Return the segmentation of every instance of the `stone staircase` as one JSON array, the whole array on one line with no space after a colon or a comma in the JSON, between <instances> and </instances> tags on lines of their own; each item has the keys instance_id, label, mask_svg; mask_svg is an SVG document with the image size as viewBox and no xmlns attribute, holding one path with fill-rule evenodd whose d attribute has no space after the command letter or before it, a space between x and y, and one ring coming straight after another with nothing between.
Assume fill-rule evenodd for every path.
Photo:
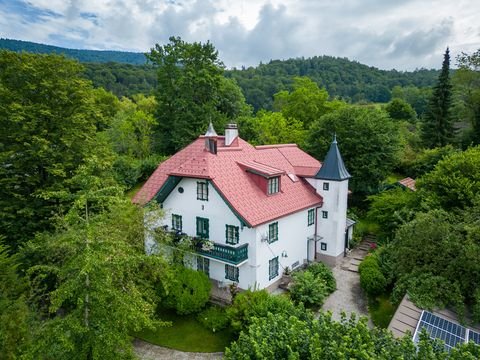
<instances>
[{"instance_id":1,"label":"stone staircase","mask_svg":"<svg viewBox=\"0 0 480 360\"><path fill-rule=\"evenodd\" d=\"M372 234L368 234L363 238L362 242L353 249L350 252L345 259L341 267L344 271L345 270L358 273L358 268L361 262L365 257L368 253L372 247L376 246L376 236Z\"/></svg>"}]
</instances>

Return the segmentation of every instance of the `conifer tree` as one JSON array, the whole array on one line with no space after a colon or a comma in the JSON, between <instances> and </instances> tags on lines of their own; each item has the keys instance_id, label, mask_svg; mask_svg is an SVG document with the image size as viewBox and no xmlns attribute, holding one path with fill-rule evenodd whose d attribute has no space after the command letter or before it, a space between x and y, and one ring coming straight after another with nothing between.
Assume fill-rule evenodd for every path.
<instances>
[{"instance_id":1,"label":"conifer tree","mask_svg":"<svg viewBox=\"0 0 480 360\"><path fill-rule=\"evenodd\" d=\"M442 147L452 142L454 135L453 120L450 113L450 109L452 100L452 88L449 71L450 65L450 58L449 49L447 48L445 53L441 72L439 76L437 84L434 88L424 120L422 135L424 145L430 148L438 147Z\"/></svg>"}]
</instances>

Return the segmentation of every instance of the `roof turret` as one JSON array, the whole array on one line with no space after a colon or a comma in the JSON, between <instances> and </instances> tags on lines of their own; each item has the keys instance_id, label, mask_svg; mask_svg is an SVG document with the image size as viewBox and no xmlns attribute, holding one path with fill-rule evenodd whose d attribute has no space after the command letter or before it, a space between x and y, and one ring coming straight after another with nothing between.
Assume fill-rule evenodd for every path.
<instances>
[{"instance_id":1,"label":"roof turret","mask_svg":"<svg viewBox=\"0 0 480 360\"><path fill-rule=\"evenodd\" d=\"M218 136L215 130L211 121L210 121L207 131L205 134L205 138L206 137Z\"/></svg>"},{"instance_id":2,"label":"roof turret","mask_svg":"<svg viewBox=\"0 0 480 360\"><path fill-rule=\"evenodd\" d=\"M347 170L345 166L339 150L337 144L336 135L334 135L333 141L322 165L320 169L316 174L315 178L320 179L342 181L350 178L351 176Z\"/></svg>"}]
</instances>

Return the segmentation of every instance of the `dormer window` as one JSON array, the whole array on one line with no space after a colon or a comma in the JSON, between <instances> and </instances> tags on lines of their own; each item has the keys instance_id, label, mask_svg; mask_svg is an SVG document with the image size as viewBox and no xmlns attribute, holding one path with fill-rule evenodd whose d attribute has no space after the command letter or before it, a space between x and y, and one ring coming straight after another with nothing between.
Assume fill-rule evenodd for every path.
<instances>
[{"instance_id":1,"label":"dormer window","mask_svg":"<svg viewBox=\"0 0 480 360\"><path fill-rule=\"evenodd\" d=\"M279 192L279 176L268 179L268 193L269 195L274 194Z\"/></svg>"}]
</instances>

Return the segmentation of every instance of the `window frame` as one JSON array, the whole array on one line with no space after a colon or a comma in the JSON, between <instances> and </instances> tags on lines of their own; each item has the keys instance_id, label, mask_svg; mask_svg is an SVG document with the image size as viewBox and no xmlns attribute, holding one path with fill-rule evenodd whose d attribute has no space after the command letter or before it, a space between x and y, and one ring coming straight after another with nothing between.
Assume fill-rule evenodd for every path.
<instances>
[{"instance_id":1,"label":"window frame","mask_svg":"<svg viewBox=\"0 0 480 360\"><path fill-rule=\"evenodd\" d=\"M205 273L209 278L210 276L209 270L210 268L210 259L201 256L197 256L197 271Z\"/></svg>"},{"instance_id":2,"label":"window frame","mask_svg":"<svg viewBox=\"0 0 480 360\"><path fill-rule=\"evenodd\" d=\"M225 264L225 279L233 281L238 283L239 281L239 268L233 265Z\"/></svg>"},{"instance_id":3,"label":"window frame","mask_svg":"<svg viewBox=\"0 0 480 360\"><path fill-rule=\"evenodd\" d=\"M310 209L308 210L307 219L307 226L310 226L314 224L315 222L315 209Z\"/></svg>"},{"instance_id":4,"label":"window frame","mask_svg":"<svg viewBox=\"0 0 480 360\"><path fill-rule=\"evenodd\" d=\"M183 229L182 216L177 214L172 214L172 230L174 231L181 232ZM178 226L175 226L179 224L179 228Z\"/></svg>"},{"instance_id":5,"label":"window frame","mask_svg":"<svg viewBox=\"0 0 480 360\"><path fill-rule=\"evenodd\" d=\"M208 182L206 181L197 181L197 200L204 201L208 201L209 192L208 189Z\"/></svg>"},{"instance_id":6,"label":"window frame","mask_svg":"<svg viewBox=\"0 0 480 360\"><path fill-rule=\"evenodd\" d=\"M275 176L275 177L268 178L267 183L267 193L268 195L272 195L280 192L280 178L279 176Z\"/></svg>"},{"instance_id":7,"label":"window frame","mask_svg":"<svg viewBox=\"0 0 480 360\"><path fill-rule=\"evenodd\" d=\"M239 228L238 226L230 225L226 224L225 233L225 240L227 244L235 245L239 243Z\"/></svg>"},{"instance_id":8,"label":"window frame","mask_svg":"<svg viewBox=\"0 0 480 360\"><path fill-rule=\"evenodd\" d=\"M324 219L328 219L328 211L322 211L322 218Z\"/></svg>"},{"instance_id":9,"label":"window frame","mask_svg":"<svg viewBox=\"0 0 480 360\"><path fill-rule=\"evenodd\" d=\"M278 228L278 222L274 222L274 223L269 224L268 239L268 243L270 244L274 242L278 241L278 237L279 233Z\"/></svg>"},{"instance_id":10,"label":"window frame","mask_svg":"<svg viewBox=\"0 0 480 360\"><path fill-rule=\"evenodd\" d=\"M200 217L196 217L196 236L202 239L209 239L209 219L207 218ZM202 229L200 229L199 224L201 223L202 225ZM201 232L198 230L203 230L203 232Z\"/></svg>"},{"instance_id":11,"label":"window frame","mask_svg":"<svg viewBox=\"0 0 480 360\"><path fill-rule=\"evenodd\" d=\"M269 281L279 276L279 265L278 256L271 259L269 261Z\"/></svg>"}]
</instances>

